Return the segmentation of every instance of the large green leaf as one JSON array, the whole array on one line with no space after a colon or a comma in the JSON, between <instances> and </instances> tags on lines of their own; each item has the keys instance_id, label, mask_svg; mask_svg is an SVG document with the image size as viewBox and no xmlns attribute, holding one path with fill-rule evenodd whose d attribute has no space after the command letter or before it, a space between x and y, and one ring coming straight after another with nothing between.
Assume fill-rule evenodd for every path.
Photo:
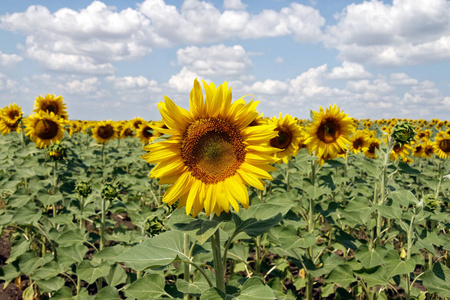
<instances>
[{"instance_id":1,"label":"large green leaf","mask_svg":"<svg viewBox=\"0 0 450 300\"><path fill-rule=\"evenodd\" d=\"M123 283L126 283L127 277L127 275L123 267L119 264L115 264L115 265L111 267L109 274L105 277L105 279L109 286L113 287Z\"/></svg>"},{"instance_id":2,"label":"large green leaf","mask_svg":"<svg viewBox=\"0 0 450 300\"><path fill-rule=\"evenodd\" d=\"M65 282L64 278L58 277L54 277L46 280L36 280L36 284L38 285L40 290L42 293L53 292L59 290L64 286Z\"/></svg>"},{"instance_id":3,"label":"large green leaf","mask_svg":"<svg viewBox=\"0 0 450 300\"><path fill-rule=\"evenodd\" d=\"M110 271L110 266L108 263L104 262L97 266L93 266L90 261L85 260L78 265L76 272L77 276L81 279L89 283L90 284L94 283L98 278L108 276L108 275Z\"/></svg>"},{"instance_id":4,"label":"large green leaf","mask_svg":"<svg viewBox=\"0 0 450 300\"><path fill-rule=\"evenodd\" d=\"M350 284L355 281L356 281L356 279L353 275L353 271L350 265L344 264L346 265L339 265L333 269L325 280L326 282L330 283L337 284L345 288Z\"/></svg>"},{"instance_id":5,"label":"large green leaf","mask_svg":"<svg viewBox=\"0 0 450 300\"><path fill-rule=\"evenodd\" d=\"M163 295L168 295L164 289L165 285L165 280L163 276L158 274L149 274L139 279L133 283L125 289L125 295L128 297L133 297L140 300L151 299L159 297Z\"/></svg>"},{"instance_id":6,"label":"large green leaf","mask_svg":"<svg viewBox=\"0 0 450 300\"><path fill-rule=\"evenodd\" d=\"M163 266L170 264L178 257L184 259L188 259L184 254L183 246L184 240L183 233L176 231L168 231L145 241L131 248L117 257L117 262L124 262L125 265L139 271L150 267Z\"/></svg>"},{"instance_id":7,"label":"large green leaf","mask_svg":"<svg viewBox=\"0 0 450 300\"><path fill-rule=\"evenodd\" d=\"M399 253L395 250L389 250L387 254L384 259L387 270L388 277L392 278L393 277L397 275L401 275L410 273L414 271L416 264L413 260L407 260L405 261L400 259Z\"/></svg>"},{"instance_id":8,"label":"large green leaf","mask_svg":"<svg viewBox=\"0 0 450 300\"><path fill-rule=\"evenodd\" d=\"M358 248L358 249L355 254L356 259L361 262L364 267L368 269L371 268L384 264L384 258L386 255L388 251L385 247L380 246L375 248L369 249L367 245L363 245Z\"/></svg>"},{"instance_id":9,"label":"large green leaf","mask_svg":"<svg viewBox=\"0 0 450 300\"><path fill-rule=\"evenodd\" d=\"M75 245L83 244L85 241L84 234L85 234L84 230L78 229L74 229L65 232L60 235L56 240L57 243L62 247L77 246Z\"/></svg>"},{"instance_id":10,"label":"large green leaf","mask_svg":"<svg viewBox=\"0 0 450 300\"><path fill-rule=\"evenodd\" d=\"M354 271L355 275L359 277L365 281L368 285L373 287L376 286L386 286L388 283L389 278L387 274L386 269L382 266L378 266L370 269L365 269L365 268L360 270Z\"/></svg>"},{"instance_id":11,"label":"large green leaf","mask_svg":"<svg viewBox=\"0 0 450 300\"><path fill-rule=\"evenodd\" d=\"M75 263L78 263L82 261L85 255L88 251L88 247L87 247L82 244L78 244L73 246L67 247L58 247L57 249L58 259L58 263L61 264L69 266Z\"/></svg>"},{"instance_id":12,"label":"large green leaf","mask_svg":"<svg viewBox=\"0 0 450 300\"><path fill-rule=\"evenodd\" d=\"M379 178L381 174L381 168L377 165L369 161L362 161L361 163L361 167L364 172L365 172L370 176L374 178Z\"/></svg>"},{"instance_id":13,"label":"large green leaf","mask_svg":"<svg viewBox=\"0 0 450 300\"><path fill-rule=\"evenodd\" d=\"M183 279L178 279L176 283L177 290L184 294L189 294L199 296L205 291L210 288L209 283L205 280L197 280L194 282L190 283Z\"/></svg>"},{"instance_id":14,"label":"large green leaf","mask_svg":"<svg viewBox=\"0 0 450 300\"><path fill-rule=\"evenodd\" d=\"M443 265L438 262L433 266L433 271L427 271L421 278L423 282L423 285L427 288L428 292L432 293L436 293L438 295L442 297L450 297L450 269L444 265Z\"/></svg>"},{"instance_id":15,"label":"large green leaf","mask_svg":"<svg viewBox=\"0 0 450 300\"><path fill-rule=\"evenodd\" d=\"M200 217L194 218L190 215L186 215L185 211L182 208L173 212L171 217L168 222L168 225L181 231L186 232L190 236L196 240L200 244L206 242L217 229L222 222L231 220L231 213L222 213L219 217L215 216L212 220Z\"/></svg>"},{"instance_id":16,"label":"large green leaf","mask_svg":"<svg viewBox=\"0 0 450 300\"><path fill-rule=\"evenodd\" d=\"M118 300L122 299L119 294L116 288L111 286L107 286L103 288L95 295L94 300Z\"/></svg>"}]
</instances>

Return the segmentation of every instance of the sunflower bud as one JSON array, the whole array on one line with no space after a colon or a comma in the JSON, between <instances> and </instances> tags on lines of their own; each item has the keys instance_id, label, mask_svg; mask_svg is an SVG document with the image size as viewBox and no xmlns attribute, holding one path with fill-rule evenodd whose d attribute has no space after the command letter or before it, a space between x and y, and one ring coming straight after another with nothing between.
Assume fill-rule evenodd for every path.
<instances>
[{"instance_id":1,"label":"sunflower bud","mask_svg":"<svg viewBox=\"0 0 450 300\"><path fill-rule=\"evenodd\" d=\"M92 193L91 183L88 181L79 181L76 185L75 190L80 196L85 197Z\"/></svg>"},{"instance_id":2,"label":"sunflower bud","mask_svg":"<svg viewBox=\"0 0 450 300\"><path fill-rule=\"evenodd\" d=\"M396 142L401 144L401 145L405 144L409 144L410 142L414 140L415 132L415 131L411 123L407 122L400 122L402 123L398 123L393 127L392 132L392 137Z\"/></svg>"},{"instance_id":3,"label":"sunflower bud","mask_svg":"<svg viewBox=\"0 0 450 300\"><path fill-rule=\"evenodd\" d=\"M431 210L435 210L440 208L444 203L443 201L437 198L433 195L425 195L423 199L425 206Z\"/></svg>"},{"instance_id":4,"label":"sunflower bud","mask_svg":"<svg viewBox=\"0 0 450 300\"><path fill-rule=\"evenodd\" d=\"M118 192L117 187L118 189L118 185L116 182L115 184L111 183L106 183L103 187L103 188L101 192L101 196L106 200L112 200L118 196Z\"/></svg>"},{"instance_id":5,"label":"sunflower bud","mask_svg":"<svg viewBox=\"0 0 450 300\"><path fill-rule=\"evenodd\" d=\"M46 153L51 160L54 161L58 161L64 159L67 155L66 147L61 144L52 144L46 149Z\"/></svg>"}]
</instances>

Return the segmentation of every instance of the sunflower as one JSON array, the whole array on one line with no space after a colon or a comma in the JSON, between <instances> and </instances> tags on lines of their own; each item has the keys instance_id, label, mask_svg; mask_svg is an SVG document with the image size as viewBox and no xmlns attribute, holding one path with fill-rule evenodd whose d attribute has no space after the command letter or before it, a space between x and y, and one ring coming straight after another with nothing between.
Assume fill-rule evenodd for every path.
<instances>
[{"instance_id":1,"label":"sunflower","mask_svg":"<svg viewBox=\"0 0 450 300\"><path fill-rule=\"evenodd\" d=\"M410 150L411 152L413 150L411 146L410 145L405 143L405 144L396 143L393 148L390 155L390 160L393 161L399 160L400 158L404 161L407 159L410 154Z\"/></svg>"},{"instance_id":2,"label":"sunflower","mask_svg":"<svg viewBox=\"0 0 450 300\"><path fill-rule=\"evenodd\" d=\"M446 159L450 157L450 134L444 131L440 132L436 135L435 140L433 144L436 155L437 155L441 158Z\"/></svg>"},{"instance_id":3,"label":"sunflower","mask_svg":"<svg viewBox=\"0 0 450 300\"><path fill-rule=\"evenodd\" d=\"M95 125L92 129L92 135L94 139L96 139L97 143L103 144L107 143L111 140L116 138L118 134L116 129L112 121L110 120L108 121L101 121L96 123Z\"/></svg>"},{"instance_id":4,"label":"sunflower","mask_svg":"<svg viewBox=\"0 0 450 300\"><path fill-rule=\"evenodd\" d=\"M413 152L413 156L416 157L422 157L424 151L424 147L423 143L419 143L419 144L414 145Z\"/></svg>"},{"instance_id":5,"label":"sunflower","mask_svg":"<svg viewBox=\"0 0 450 300\"><path fill-rule=\"evenodd\" d=\"M311 152L315 152L316 156L326 158L332 158L336 157L341 153L346 151L348 144L350 144L349 137L353 132L355 128L353 124L353 119L349 117L341 111L339 107L329 105L331 106L324 111L321 106L319 112L313 111L313 121L306 126L306 130L309 136L305 142Z\"/></svg>"},{"instance_id":6,"label":"sunflower","mask_svg":"<svg viewBox=\"0 0 450 300\"><path fill-rule=\"evenodd\" d=\"M146 122L140 125L138 130L137 131L136 136L142 141L144 145L148 144L154 141L157 137L161 136L161 134L156 132L155 131L151 126L155 123L153 122L150 123Z\"/></svg>"},{"instance_id":7,"label":"sunflower","mask_svg":"<svg viewBox=\"0 0 450 300\"><path fill-rule=\"evenodd\" d=\"M133 124L129 123L131 122L125 122L121 127L120 131L118 131L119 133L119 137L122 138L133 137L134 135Z\"/></svg>"},{"instance_id":8,"label":"sunflower","mask_svg":"<svg viewBox=\"0 0 450 300\"><path fill-rule=\"evenodd\" d=\"M380 150L381 140L378 139L374 137L374 138L369 139L367 148L364 152L364 155L369 158L375 158L377 157L376 152L377 149Z\"/></svg>"},{"instance_id":9,"label":"sunflower","mask_svg":"<svg viewBox=\"0 0 450 300\"><path fill-rule=\"evenodd\" d=\"M162 119L168 129L159 129L162 133L171 135L169 139L147 145L143 149L150 152L141 157L151 164L157 164L150 173L150 178L160 178L159 184L172 184L163 196L163 201L171 205L179 199L178 208L186 206L186 213L195 216L204 209L207 215L214 213L219 216L222 211L229 212L230 205L235 211L239 210L239 202L245 209L250 205L246 184L264 190L264 179L273 179L267 172L277 170L268 164L278 161L271 154L278 150L270 147L269 140L277 136L274 125L247 126L258 116L256 108L258 102L245 103L243 98L231 103L232 94L226 82L216 88L213 82L209 85L202 81L206 95L205 100L199 83L196 79L190 95L190 111L177 106L167 95L165 101L158 104Z\"/></svg>"},{"instance_id":10,"label":"sunflower","mask_svg":"<svg viewBox=\"0 0 450 300\"><path fill-rule=\"evenodd\" d=\"M361 130L357 130L350 139L350 142L349 151L351 151L355 154L365 150L369 145L369 140L372 136L366 131Z\"/></svg>"},{"instance_id":11,"label":"sunflower","mask_svg":"<svg viewBox=\"0 0 450 300\"><path fill-rule=\"evenodd\" d=\"M37 147L44 148L48 147L52 143L58 143L63 137L64 131L63 127L60 122L56 115L52 112L48 113L44 111L38 111L40 112L30 115L25 121L25 129L26 135L30 137L36 144Z\"/></svg>"},{"instance_id":12,"label":"sunflower","mask_svg":"<svg viewBox=\"0 0 450 300\"><path fill-rule=\"evenodd\" d=\"M130 122L131 126L134 130L138 130L141 124L147 123L146 122L143 118L139 117L137 117L133 118Z\"/></svg>"},{"instance_id":13,"label":"sunflower","mask_svg":"<svg viewBox=\"0 0 450 300\"><path fill-rule=\"evenodd\" d=\"M276 157L282 159L283 162L286 163L291 159L291 156L295 156L299 150L298 145L299 145L302 134L301 128L297 125L297 121L288 114L286 114L283 118L281 112L279 118L274 117L268 122L276 126L275 129L278 135L270 140L270 145L275 148L280 149L280 151L273 154L275 158Z\"/></svg>"},{"instance_id":14,"label":"sunflower","mask_svg":"<svg viewBox=\"0 0 450 300\"><path fill-rule=\"evenodd\" d=\"M0 112L0 117L2 117L9 125L13 126L17 124L18 124L21 119L23 114L22 112L22 108L17 105L18 104L13 103L8 106L5 106Z\"/></svg>"},{"instance_id":15,"label":"sunflower","mask_svg":"<svg viewBox=\"0 0 450 300\"><path fill-rule=\"evenodd\" d=\"M433 157L434 151L435 153L433 143L430 141L428 140L424 143L422 157L430 158Z\"/></svg>"},{"instance_id":16,"label":"sunflower","mask_svg":"<svg viewBox=\"0 0 450 300\"><path fill-rule=\"evenodd\" d=\"M35 110L34 108L33 112L45 111L43 112L52 112L59 118L65 119L67 120L68 119L67 110L66 112L67 107L66 106L63 102L63 97L61 96L55 97L55 95L51 94L47 94L44 98L39 95L38 96L34 104Z\"/></svg>"}]
</instances>

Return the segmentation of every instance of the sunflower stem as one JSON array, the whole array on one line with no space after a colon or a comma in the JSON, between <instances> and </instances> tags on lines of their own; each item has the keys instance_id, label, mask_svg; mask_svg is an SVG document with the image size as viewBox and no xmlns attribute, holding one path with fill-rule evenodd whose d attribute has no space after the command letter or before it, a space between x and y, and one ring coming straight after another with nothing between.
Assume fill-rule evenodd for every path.
<instances>
[{"instance_id":1,"label":"sunflower stem","mask_svg":"<svg viewBox=\"0 0 450 300\"><path fill-rule=\"evenodd\" d=\"M20 128L21 133L20 137L22 148L25 148L25 142L24 127L22 119L20 119Z\"/></svg>"},{"instance_id":2,"label":"sunflower stem","mask_svg":"<svg viewBox=\"0 0 450 300\"><path fill-rule=\"evenodd\" d=\"M224 265L222 261L221 254L220 236L219 229L220 231L219 227L211 237L211 245L213 254L214 268L215 270L216 288L225 293L225 272Z\"/></svg>"},{"instance_id":3,"label":"sunflower stem","mask_svg":"<svg viewBox=\"0 0 450 300\"><path fill-rule=\"evenodd\" d=\"M190 242L189 235L186 233L184 233L184 254L189 260L190 258ZM184 280L188 282L189 284L190 280L190 264L186 262L184 264ZM184 298L185 300L189 300L190 299L190 295L186 293L184 296Z\"/></svg>"},{"instance_id":4,"label":"sunflower stem","mask_svg":"<svg viewBox=\"0 0 450 300\"><path fill-rule=\"evenodd\" d=\"M380 182L380 200L378 204L380 205L384 205L386 197L386 185L388 176L387 175L387 169L389 162L390 158L390 154L393 148L394 144L394 140L391 136L388 141L387 148L384 158L384 162L382 166L382 172ZM380 211L378 209L377 214L377 220L376 224L377 232L377 245L381 245L382 220L382 216Z\"/></svg>"},{"instance_id":5,"label":"sunflower stem","mask_svg":"<svg viewBox=\"0 0 450 300\"><path fill-rule=\"evenodd\" d=\"M314 210L315 202L313 198L309 198L308 224L308 232L311 234L315 233L314 232L315 226L314 214ZM306 269L307 275L306 298L306 299L311 300L313 296L313 290L314 278L311 273L307 270ZM315 184L316 178L316 169L315 162L311 160L311 183L314 187ZM313 246L308 247L308 255L312 262L314 262L314 259Z\"/></svg>"},{"instance_id":6,"label":"sunflower stem","mask_svg":"<svg viewBox=\"0 0 450 300\"><path fill-rule=\"evenodd\" d=\"M101 212L100 237L100 251L103 250L105 243L105 219L106 201L104 197L102 197L101 206Z\"/></svg>"},{"instance_id":7,"label":"sunflower stem","mask_svg":"<svg viewBox=\"0 0 450 300\"><path fill-rule=\"evenodd\" d=\"M409 229L407 233L407 246L406 261L409 261L411 258L411 251L413 235L413 231L415 219L415 214L413 213L410 223ZM406 300L410 300L411 284L411 280L409 272L406 276L406 289L407 287L406 294Z\"/></svg>"},{"instance_id":8,"label":"sunflower stem","mask_svg":"<svg viewBox=\"0 0 450 300\"><path fill-rule=\"evenodd\" d=\"M79 226L81 230L83 227L83 218L84 202L84 197L82 196L80 196L80 222Z\"/></svg>"},{"instance_id":9,"label":"sunflower stem","mask_svg":"<svg viewBox=\"0 0 450 300\"><path fill-rule=\"evenodd\" d=\"M256 275L258 275L260 274L261 264L261 235L260 235L256 237L255 242L255 250L256 254L255 263L255 271Z\"/></svg>"},{"instance_id":10,"label":"sunflower stem","mask_svg":"<svg viewBox=\"0 0 450 300\"><path fill-rule=\"evenodd\" d=\"M101 152L102 160L102 170L104 170L105 164L105 158L104 153L105 143L102 143L102 148Z\"/></svg>"},{"instance_id":11,"label":"sunflower stem","mask_svg":"<svg viewBox=\"0 0 450 300\"><path fill-rule=\"evenodd\" d=\"M437 200L438 197L440 192L440 188L442 183L443 177L443 170L441 170L442 159L439 159L438 168L439 180L435 193L435 199Z\"/></svg>"}]
</instances>

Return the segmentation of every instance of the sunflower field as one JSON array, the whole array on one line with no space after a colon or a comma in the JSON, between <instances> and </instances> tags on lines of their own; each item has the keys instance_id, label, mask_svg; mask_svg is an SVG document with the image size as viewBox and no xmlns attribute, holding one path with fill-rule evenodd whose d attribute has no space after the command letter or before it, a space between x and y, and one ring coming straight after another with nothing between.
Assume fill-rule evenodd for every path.
<instances>
[{"instance_id":1,"label":"sunflower field","mask_svg":"<svg viewBox=\"0 0 450 300\"><path fill-rule=\"evenodd\" d=\"M313 111L308 121L290 115L266 117L257 111L258 101L242 98L233 101L231 91L226 82L218 86L195 80L189 99L189 110L179 107L168 97L158 104L161 120L146 120L139 117L126 121L100 121L70 120L63 97L53 95L37 96L32 114L25 116L19 105L11 104L0 110L0 299L242 299L450 299L450 120L355 120L335 105Z\"/></svg>"}]
</instances>

